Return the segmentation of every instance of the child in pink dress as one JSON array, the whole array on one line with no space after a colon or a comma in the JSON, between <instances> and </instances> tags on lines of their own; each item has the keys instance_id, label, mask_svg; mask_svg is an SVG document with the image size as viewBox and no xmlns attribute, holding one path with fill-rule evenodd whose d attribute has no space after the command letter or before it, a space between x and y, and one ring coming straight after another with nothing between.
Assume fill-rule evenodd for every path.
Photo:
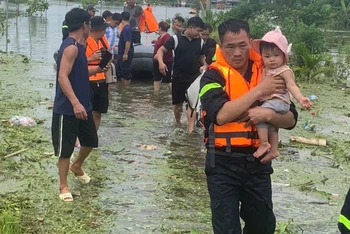
<instances>
[{"instance_id":1,"label":"child in pink dress","mask_svg":"<svg viewBox=\"0 0 350 234\"><path fill-rule=\"evenodd\" d=\"M273 76L278 76L284 79L286 86L286 88L282 94L276 94L266 97L262 97L263 102L262 107L271 109L278 113L286 113L289 111L290 101L290 97L289 93L298 101L303 108L309 108L311 104L310 100L302 94L295 82L294 72L286 64L288 61L288 42L286 38L277 26L276 30L267 32L263 38L252 42L252 48L262 56L262 61L264 66L262 75L262 79ZM263 156L267 151L272 156L276 157L279 155L278 146L278 129L274 126L267 123L261 123L256 125L260 141L260 146L254 154L254 157L258 158Z\"/></svg>"}]
</instances>

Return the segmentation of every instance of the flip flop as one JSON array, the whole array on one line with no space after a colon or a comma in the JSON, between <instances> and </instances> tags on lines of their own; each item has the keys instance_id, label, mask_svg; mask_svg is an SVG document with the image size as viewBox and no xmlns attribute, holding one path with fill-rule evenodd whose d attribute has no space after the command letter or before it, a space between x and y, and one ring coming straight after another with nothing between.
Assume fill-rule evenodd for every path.
<instances>
[{"instance_id":1,"label":"flip flop","mask_svg":"<svg viewBox=\"0 0 350 234\"><path fill-rule=\"evenodd\" d=\"M91 178L84 172L83 172L84 174L80 176L75 175L76 179L81 183L84 184L88 184L91 180Z\"/></svg>"},{"instance_id":2,"label":"flip flop","mask_svg":"<svg viewBox=\"0 0 350 234\"><path fill-rule=\"evenodd\" d=\"M67 193L63 193L59 195L60 200L64 201L65 202L71 202L73 201L73 197L71 193L69 192Z\"/></svg>"},{"instance_id":3,"label":"flip flop","mask_svg":"<svg viewBox=\"0 0 350 234\"><path fill-rule=\"evenodd\" d=\"M76 173L71 170L71 167L72 163L69 168L69 171L75 175L75 177L80 183L84 184L88 184L90 182L91 178L83 171L83 175L80 176L76 175Z\"/></svg>"}]
</instances>

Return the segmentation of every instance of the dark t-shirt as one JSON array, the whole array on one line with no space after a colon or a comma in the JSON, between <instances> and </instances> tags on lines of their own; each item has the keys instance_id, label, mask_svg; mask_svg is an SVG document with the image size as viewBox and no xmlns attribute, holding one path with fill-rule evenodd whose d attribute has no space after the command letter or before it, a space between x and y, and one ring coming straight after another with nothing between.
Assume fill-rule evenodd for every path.
<instances>
[{"instance_id":1,"label":"dark t-shirt","mask_svg":"<svg viewBox=\"0 0 350 234\"><path fill-rule=\"evenodd\" d=\"M207 41L204 45L203 48L204 54L206 57L206 62L209 66L212 63L212 59L215 54L216 48L216 41L214 39L210 38L209 37Z\"/></svg>"},{"instance_id":2,"label":"dark t-shirt","mask_svg":"<svg viewBox=\"0 0 350 234\"><path fill-rule=\"evenodd\" d=\"M159 37L154 46L154 49L153 58L161 46L163 46L171 36L168 33L163 36L164 37ZM171 50L166 53L165 53L163 57L163 63L170 62L174 61L173 57L173 53Z\"/></svg>"},{"instance_id":3,"label":"dark t-shirt","mask_svg":"<svg viewBox=\"0 0 350 234\"><path fill-rule=\"evenodd\" d=\"M205 129L208 129L211 123L217 124L217 114L226 102L231 101L227 93L222 87L226 87L226 82L219 72L213 69L209 69L209 70L205 72L201 79L200 84L200 89L202 89L205 85L213 83L218 83L221 87L211 89L204 93L201 97L201 104L203 108L206 112L206 116L204 118L204 123ZM252 71L252 66L253 62L249 61L248 69L244 77L247 82L251 82L250 81L252 74L251 69ZM297 123L298 117L298 112L296 111L294 103L291 103L290 110L293 114ZM241 148L237 149L237 152L248 153L255 152L249 147L245 148ZM208 137L208 131L205 131L205 137ZM259 105L262 103L256 103ZM295 128L294 127L289 129ZM205 146L208 147L208 145Z\"/></svg>"},{"instance_id":4,"label":"dark t-shirt","mask_svg":"<svg viewBox=\"0 0 350 234\"><path fill-rule=\"evenodd\" d=\"M176 35L178 39L178 44L175 50L174 49L175 54L173 70L173 80L192 80L199 76L200 60L201 55L205 55L202 46L202 38L197 38L190 40L182 33ZM170 39L163 45L168 51L173 50L175 46L175 42L174 37L170 37Z\"/></svg>"},{"instance_id":5,"label":"dark t-shirt","mask_svg":"<svg viewBox=\"0 0 350 234\"><path fill-rule=\"evenodd\" d=\"M128 24L124 26L120 34L118 45L118 53L119 55L123 55L125 50L125 43L127 42L131 42L130 49L128 53L129 56L133 54L134 50L133 49L133 45L132 30L131 26Z\"/></svg>"},{"instance_id":6,"label":"dark t-shirt","mask_svg":"<svg viewBox=\"0 0 350 234\"><path fill-rule=\"evenodd\" d=\"M139 31L139 18L142 13L143 15L143 10L141 6L137 5L132 7L131 8L127 6L128 7L124 7L124 11L130 13L130 18L129 22L131 26L134 31Z\"/></svg>"},{"instance_id":7,"label":"dark t-shirt","mask_svg":"<svg viewBox=\"0 0 350 234\"><path fill-rule=\"evenodd\" d=\"M75 45L78 49L78 54L74 62L71 72L68 77L72 87L73 91L81 104L82 104L87 112L92 110L90 102L90 86L89 79L88 66L87 59L85 55L85 51L83 46L70 37L67 37L62 43L58 53L57 64L56 87L56 93L55 97L54 102L53 112L57 114L64 115L74 115L73 108L72 104L63 92L58 81L58 77L62 55L65 49L66 48L71 45Z\"/></svg>"}]
</instances>

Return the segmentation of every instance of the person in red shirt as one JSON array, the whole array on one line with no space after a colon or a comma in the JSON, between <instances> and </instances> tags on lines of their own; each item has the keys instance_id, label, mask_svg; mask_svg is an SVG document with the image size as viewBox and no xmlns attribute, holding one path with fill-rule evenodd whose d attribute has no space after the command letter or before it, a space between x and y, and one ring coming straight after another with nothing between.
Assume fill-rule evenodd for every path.
<instances>
[{"instance_id":1,"label":"person in red shirt","mask_svg":"<svg viewBox=\"0 0 350 234\"><path fill-rule=\"evenodd\" d=\"M173 57L173 51L171 50L164 54L163 59L163 60L167 67L167 71L165 77L159 70L159 65L156 56L158 49L165 44L166 41L171 37L168 31L170 27L169 23L164 22L160 22L158 31L159 32L159 36L157 40L152 41L153 44L154 42L154 51L153 55L154 59L153 66L154 91L159 91L161 86L161 82L166 83L170 91L171 91L171 77L173 65L174 58Z\"/></svg>"}]
</instances>

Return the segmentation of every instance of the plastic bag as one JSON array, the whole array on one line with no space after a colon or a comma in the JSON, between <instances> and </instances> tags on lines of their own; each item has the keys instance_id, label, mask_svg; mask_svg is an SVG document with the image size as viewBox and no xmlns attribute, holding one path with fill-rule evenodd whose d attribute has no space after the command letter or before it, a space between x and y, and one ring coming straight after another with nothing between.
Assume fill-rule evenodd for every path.
<instances>
[{"instance_id":1,"label":"plastic bag","mask_svg":"<svg viewBox=\"0 0 350 234\"><path fill-rule=\"evenodd\" d=\"M23 116L13 116L9 121L10 124L16 126L34 126L36 125L36 121L33 119L29 117Z\"/></svg>"}]
</instances>

